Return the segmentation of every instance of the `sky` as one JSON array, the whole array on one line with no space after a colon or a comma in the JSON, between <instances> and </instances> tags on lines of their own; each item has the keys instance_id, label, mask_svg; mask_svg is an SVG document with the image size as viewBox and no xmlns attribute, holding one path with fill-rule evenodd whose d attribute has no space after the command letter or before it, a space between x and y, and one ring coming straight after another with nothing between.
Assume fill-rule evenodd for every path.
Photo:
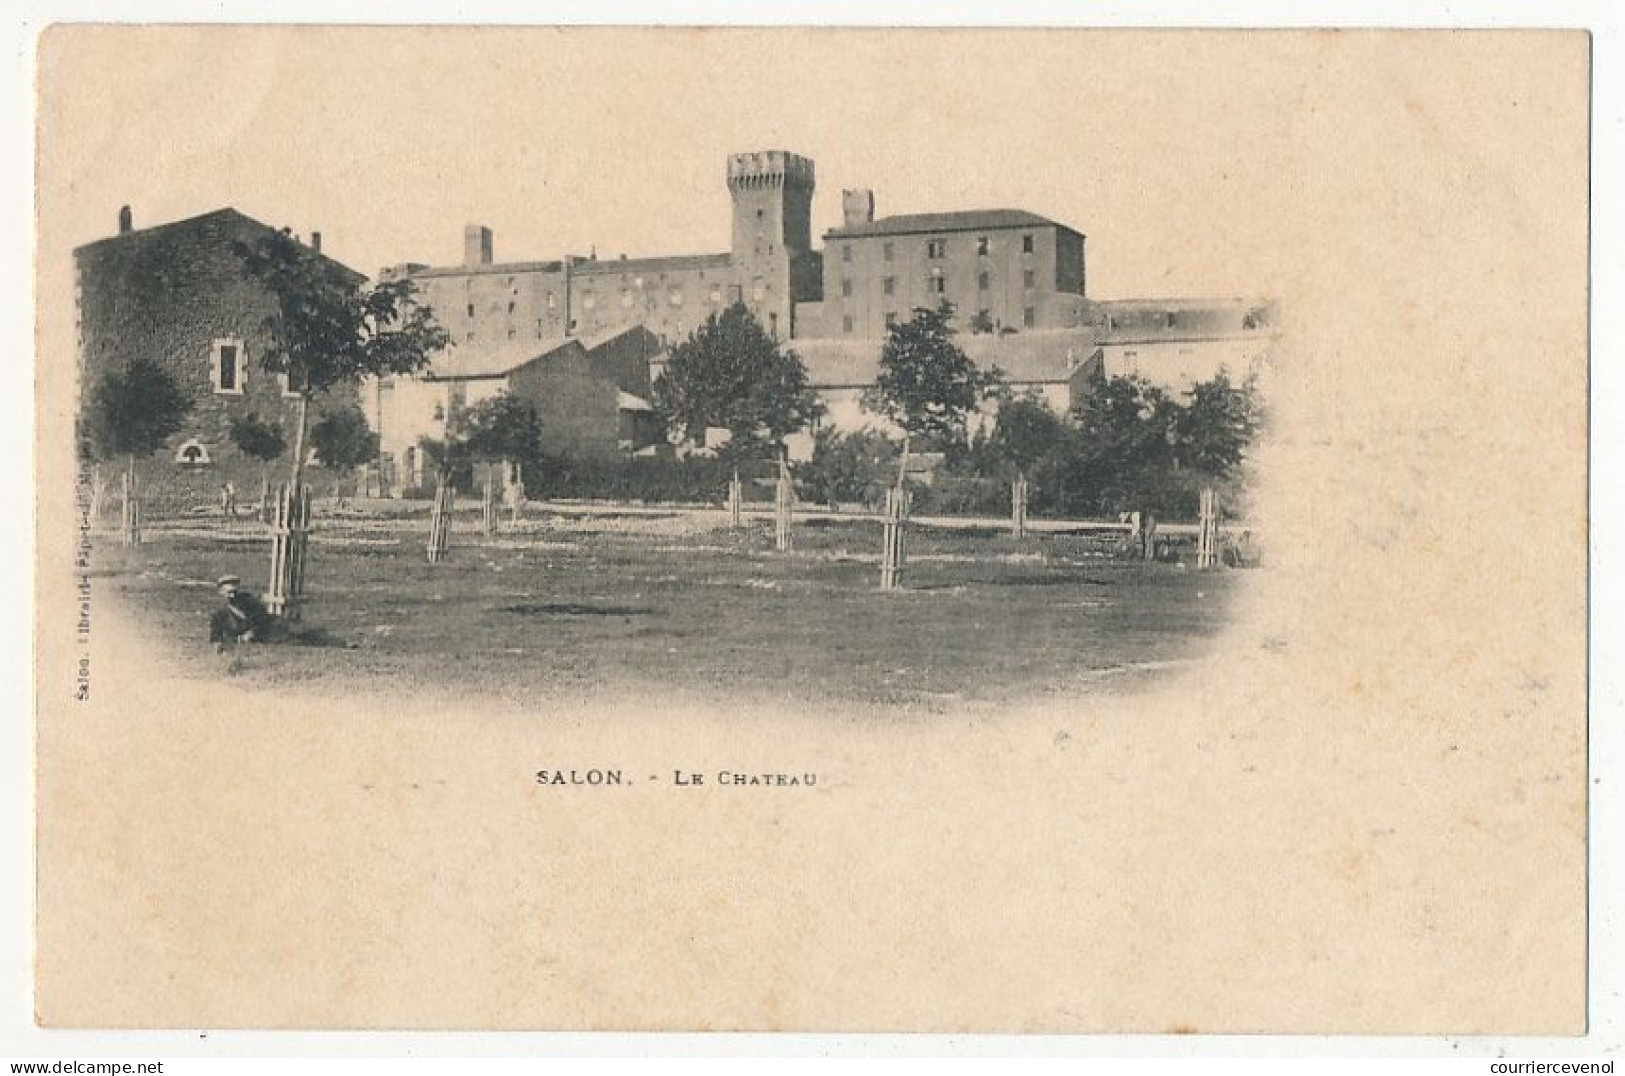
<instances>
[{"instance_id":1,"label":"sky","mask_svg":"<svg viewBox=\"0 0 1625 1076\"><path fill-rule=\"evenodd\" d=\"M62 179L62 200L51 204L67 247L111 234L119 205L132 204L138 228L231 205L269 223L322 232L326 251L366 273L399 261L456 262L464 223L492 226L499 260L541 259L596 249L601 256L723 251L730 241L724 158L735 150L786 149L815 159L814 240L839 223L842 188L873 188L880 214L978 208L1024 208L1066 223L1089 236L1090 292L1101 297L1269 294L1283 282L1270 244L1272 207L1289 197L1294 177L1281 167L1297 119L1282 104L1305 95L1305 70L1287 70L1270 35L1115 35L1084 31L970 31L160 28L72 26L47 30L40 49L42 180Z\"/></svg>"}]
</instances>

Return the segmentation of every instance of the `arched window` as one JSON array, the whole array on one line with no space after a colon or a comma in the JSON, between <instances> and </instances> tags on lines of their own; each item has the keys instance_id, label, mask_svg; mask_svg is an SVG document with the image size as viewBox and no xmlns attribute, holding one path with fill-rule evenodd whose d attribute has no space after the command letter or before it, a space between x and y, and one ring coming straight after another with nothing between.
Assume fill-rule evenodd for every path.
<instances>
[{"instance_id":1,"label":"arched window","mask_svg":"<svg viewBox=\"0 0 1625 1076\"><path fill-rule=\"evenodd\" d=\"M210 465L211 460L206 446L197 439L193 437L178 446L175 456L175 462L182 465L198 467Z\"/></svg>"}]
</instances>

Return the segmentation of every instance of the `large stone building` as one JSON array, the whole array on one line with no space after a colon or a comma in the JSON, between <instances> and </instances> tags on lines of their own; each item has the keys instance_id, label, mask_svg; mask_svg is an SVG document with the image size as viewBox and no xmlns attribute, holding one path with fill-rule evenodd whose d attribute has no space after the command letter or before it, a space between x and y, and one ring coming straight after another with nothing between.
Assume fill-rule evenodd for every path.
<instances>
[{"instance_id":1,"label":"large stone building","mask_svg":"<svg viewBox=\"0 0 1625 1076\"><path fill-rule=\"evenodd\" d=\"M409 262L385 269L384 279L410 277L419 287L419 300L430 306L457 345L597 335L636 325L645 326L667 345L681 340L709 316L735 303L745 303L763 326L781 339L795 335L796 304L817 298L822 282L818 255L811 250L810 220L814 175L813 162L792 153L769 151L732 155L727 162L727 182L733 199L732 248L729 252L643 258L566 255L554 260L496 262L492 230L474 223L465 227L463 263L439 268Z\"/></svg>"},{"instance_id":2,"label":"large stone building","mask_svg":"<svg viewBox=\"0 0 1625 1076\"><path fill-rule=\"evenodd\" d=\"M883 336L889 327L908 318L912 309L952 304L961 327L990 332L1080 327L1085 290L1084 235L1030 212L1011 209L901 215L875 219L872 191L843 191L844 225L825 233L823 299L816 317L801 318L802 336L873 338Z\"/></svg>"},{"instance_id":3,"label":"large stone building","mask_svg":"<svg viewBox=\"0 0 1625 1076\"><path fill-rule=\"evenodd\" d=\"M290 452L299 397L288 391L287 377L265 370L258 362L268 342L263 322L277 310L276 299L250 276L237 249L272 233L273 229L231 208L141 230L134 229L129 207L120 211L118 234L75 249L75 291L80 378L86 400L99 379L141 357L158 362L191 403L180 430L156 455L138 462L138 470L156 493L187 490L206 501L226 482L257 484L263 472L263 463L238 451L230 435L232 420L248 413L283 429ZM329 409L355 404L357 397L354 387L337 389L314 400L312 422ZM327 258L333 270L359 283L363 276ZM312 233L310 246L319 255L320 233Z\"/></svg>"},{"instance_id":4,"label":"large stone building","mask_svg":"<svg viewBox=\"0 0 1625 1076\"><path fill-rule=\"evenodd\" d=\"M1131 373L1179 390L1223 370L1243 379L1268 355L1273 329L1269 304L1239 300L1090 300L1083 234L1033 213L1011 209L877 216L871 191L844 191L842 223L824 232L822 251L812 246L813 163L778 150L730 155L724 176L732 197L731 248L725 252L647 258L562 256L553 260L497 262L489 228L467 226L462 264L440 268L408 262L383 271L386 278L410 277L452 341L421 375L381 380L320 402L322 408L360 401L380 436L383 486L397 491L422 481L421 440L443 436L448 414L500 390L527 396L542 412L547 452L588 456L645 450L658 435L649 404L651 382L670 350L710 316L738 302L802 356L833 426L853 429L876 421L860 404L874 380L886 330L918 307L952 303L962 346L980 366L998 365L1016 391L1036 393L1062 412L1100 378ZM255 362L265 345L262 324L275 302L249 278L234 247L271 231L233 209L135 232L124 213L119 234L76 250L80 339L86 383L138 354L163 361L194 403L183 431L147 468L207 489L256 477L261 464L242 458L228 435L233 417L252 412L290 431L296 396Z\"/></svg>"},{"instance_id":5,"label":"large stone building","mask_svg":"<svg viewBox=\"0 0 1625 1076\"><path fill-rule=\"evenodd\" d=\"M860 406L862 391L873 384L882 340L890 326L908 318L915 308L952 304L962 347L979 363L999 365L1018 392L1034 391L1063 411L1096 379L1128 371L1177 389L1225 368L1240 381L1269 350L1270 305L1242 300L1090 300L1084 235L1071 227L1018 208L876 216L872 190L844 190L842 223L824 232L822 250L811 247L814 164L804 157L778 150L730 155L725 178L732 197L731 248L726 252L651 258L565 256L551 261L496 262L489 228L467 226L463 264L441 268L407 262L384 271L387 277L410 276L459 347L488 348L528 340L535 344L643 325L659 345L649 360L658 373L667 351L712 314L743 302L773 336L793 343L828 409L827 422L847 429L875 422Z\"/></svg>"}]
</instances>

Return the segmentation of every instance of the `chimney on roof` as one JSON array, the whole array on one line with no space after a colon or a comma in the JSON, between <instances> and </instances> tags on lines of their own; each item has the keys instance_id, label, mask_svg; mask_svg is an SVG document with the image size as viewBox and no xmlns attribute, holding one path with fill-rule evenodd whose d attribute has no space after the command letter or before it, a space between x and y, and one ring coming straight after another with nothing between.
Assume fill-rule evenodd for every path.
<instances>
[{"instance_id":1,"label":"chimney on roof","mask_svg":"<svg viewBox=\"0 0 1625 1076\"><path fill-rule=\"evenodd\" d=\"M119 234L127 234L133 230L133 220L131 206L125 205L120 208L118 216L118 230Z\"/></svg>"},{"instance_id":2,"label":"chimney on roof","mask_svg":"<svg viewBox=\"0 0 1625 1076\"><path fill-rule=\"evenodd\" d=\"M846 228L872 223L874 219L875 203L873 191L869 189L842 190L844 221Z\"/></svg>"},{"instance_id":3,"label":"chimney on roof","mask_svg":"<svg viewBox=\"0 0 1625 1076\"><path fill-rule=\"evenodd\" d=\"M315 253L321 253L322 247L322 236L320 231L312 231L310 246Z\"/></svg>"},{"instance_id":4,"label":"chimney on roof","mask_svg":"<svg viewBox=\"0 0 1625 1076\"><path fill-rule=\"evenodd\" d=\"M464 266L469 267L488 265L493 262L493 235L491 229L482 225L470 224L464 227Z\"/></svg>"}]
</instances>

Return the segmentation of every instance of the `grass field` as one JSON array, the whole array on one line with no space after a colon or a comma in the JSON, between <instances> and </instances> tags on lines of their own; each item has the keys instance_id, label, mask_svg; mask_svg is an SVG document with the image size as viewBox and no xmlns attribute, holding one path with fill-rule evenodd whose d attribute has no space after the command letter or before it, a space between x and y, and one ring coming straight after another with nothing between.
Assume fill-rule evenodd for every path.
<instances>
[{"instance_id":1,"label":"grass field","mask_svg":"<svg viewBox=\"0 0 1625 1076\"><path fill-rule=\"evenodd\" d=\"M479 536L472 513L458 516L450 560L431 566L424 558L425 519L374 514L320 520L311 544L307 607L297 642L245 647L235 661L218 658L206 644L215 577L231 571L263 594L269 541L261 528L205 521L154 527L134 552L99 543L97 584L172 645L185 675L334 692L379 692L450 686L520 701L613 687L814 702L839 699L912 709L942 709L964 702L1009 702L1052 693L1127 691L1192 657L1224 623L1227 598L1248 574L1118 560L1098 535L1059 531L1016 541L996 526L911 527L905 591L878 590L879 523L828 516L797 519L794 552L773 552L771 520L757 516L736 533L718 510L622 511L606 508L536 514L492 540Z\"/></svg>"}]
</instances>

